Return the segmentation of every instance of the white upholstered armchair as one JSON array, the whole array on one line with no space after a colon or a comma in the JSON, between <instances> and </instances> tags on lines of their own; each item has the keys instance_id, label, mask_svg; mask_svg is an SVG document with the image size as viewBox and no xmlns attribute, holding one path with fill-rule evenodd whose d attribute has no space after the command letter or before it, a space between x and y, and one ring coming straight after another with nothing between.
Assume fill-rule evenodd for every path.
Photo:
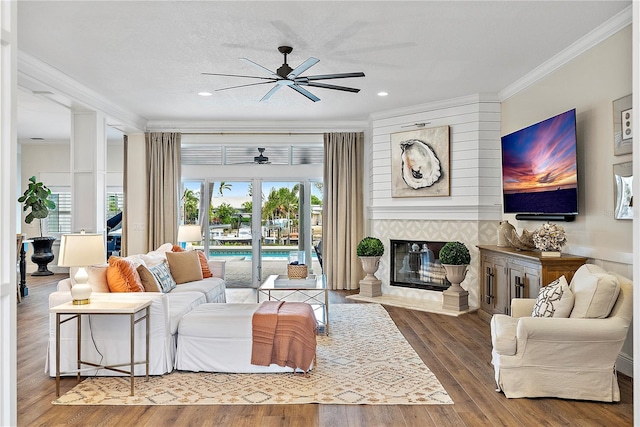
<instances>
[{"instance_id":1,"label":"white upholstered armchair","mask_svg":"<svg viewBox=\"0 0 640 427\"><path fill-rule=\"evenodd\" d=\"M626 338L633 311L632 292L632 281L614 273L607 273L598 266L586 264L579 269L571 282L571 296L576 298L569 317L530 317L537 299L513 299L511 316L494 314L491 323L492 342L493 346L492 357L498 388L509 398L534 397L551 397L612 402L620 400L615 363Z\"/></svg>"}]
</instances>

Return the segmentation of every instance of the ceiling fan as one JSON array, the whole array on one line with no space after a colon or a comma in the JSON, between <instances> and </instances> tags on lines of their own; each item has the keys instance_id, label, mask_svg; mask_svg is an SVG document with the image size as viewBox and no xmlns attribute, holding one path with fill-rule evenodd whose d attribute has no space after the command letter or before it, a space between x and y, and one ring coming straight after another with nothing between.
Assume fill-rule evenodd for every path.
<instances>
[{"instance_id":1,"label":"ceiling fan","mask_svg":"<svg viewBox=\"0 0 640 427\"><path fill-rule=\"evenodd\" d=\"M264 154L265 148L257 148L259 152L259 155L254 157L254 163L259 164L270 164L269 159L266 155L265 157Z\"/></svg>"},{"instance_id":2,"label":"ceiling fan","mask_svg":"<svg viewBox=\"0 0 640 427\"><path fill-rule=\"evenodd\" d=\"M287 55L291 53L293 48L289 46L281 46L277 48L284 56L284 64L274 72L263 66L246 58L240 59L253 65L270 77L267 77L213 73L201 73L207 75L238 77L259 79L267 81L234 86L218 89L216 91L226 90L243 87L274 83L276 84L264 95L260 101L264 101L268 99L283 86L287 86L301 94L314 102L321 100L302 86L314 87L358 93L360 89L317 82L323 80L359 77L365 77L365 73L361 72L330 74L301 77L300 75L311 67L320 61L316 58L310 57L293 70L287 63Z\"/></svg>"}]
</instances>

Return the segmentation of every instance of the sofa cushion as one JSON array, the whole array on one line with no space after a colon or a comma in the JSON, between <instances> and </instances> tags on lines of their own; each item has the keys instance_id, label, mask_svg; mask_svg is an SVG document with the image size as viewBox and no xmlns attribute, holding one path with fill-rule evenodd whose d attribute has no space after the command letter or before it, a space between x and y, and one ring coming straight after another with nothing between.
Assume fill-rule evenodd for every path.
<instances>
[{"instance_id":1,"label":"sofa cushion","mask_svg":"<svg viewBox=\"0 0 640 427\"><path fill-rule=\"evenodd\" d=\"M226 302L225 283L223 279L215 277L211 277L197 281L190 282L182 284L173 289L171 293L186 292L192 292L196 291L204 294L206 299L207 303L222 303Z\"/></svg>"},{"instance_id":2,"label":"sofa cushion","mask_svg":"<svg viewBox=\"0 0 640 427\"><path fill-rule=\"evenodd\" d=\"M140 277L132 261L119 257L113 256L109 258L109 266L107 269L107 281L110 292L144 292L144 288L141 282Z\"/></svg>"},{"instance_id":3,"label":"sofa cushion","mask_svg":"<svg viewBox=\"0 0 640 427\"><path fill-rule=\"evenodd\" d=\"M150 273L152 274L160 287L160 291L164 293L171 292L176 287L176 283L169 270L167 264L163 263L149 268Z\"/></svg>"},{"instance_id":4,"label":"sofa cushion","mask_svg":"<svg viewBox=\"0 0 640 427\"><path fill-rule=\"evenodd\" d=\"M165 257L163 252L163 254L155 254L150 253L146 254L140 255L140 258L143 262L146 267L152 267L162 263L166 262L166 255Z\"/></svg>"},{"instance_id":5,"label":"sofa cushion","mask_svg":"<svg viewBox=\"0 0 640 427\"><path fill-rule=\"evenodd\" d=\"M517 332L518 319L504 314L496 314L492 316L491 323L491 334L493 350L502 355L515 355L517 348L517 342L516 338Z\"/></svg>"},{"instance_id":6,"label":"sofa cushion","mask_svg":"<svg viewBox=\"0 0 640 427\"><path fill-rule=\"evenodd\" d=\"M575 300L573 309L570 316L572 318L607 318L618 297L620 290L620 284L617 278L600 267L593 264L585 264L577 270L571 282L571 290L573 291Z\"/></svg>"},{"instance_id":7,"label":"sofa cushion","mask_svg":"<svg viewBox=\"0 0 640 427\"><path fill-rule=\"evenodd\" d=\"M199 257L195 251L188 251L184 252L167 252L166 254L171 274L176 283L180 284L193 281L202 280L202 270L200 264Z\"/></svg>"},{"instance_id":8,"label":"sofa cushion","mask_svg":"<svg viewBox=\"0 0 640 427\"><path fill-rule=\"evenodd\" d=\"M139 265L136 269L139 275L144 288L146 292L162 292L161 288L153 273L147 267L143 265Z\"/></svg>"},{"instance_id":9,"label":"sofa cushion","mask_svg":"<svg viewBox=\"0 0 640 427\"><path fill-rule=\"evenodd\" d=\"M206 301L205 297L202 293L196 292L172 292L167 294L169 313L170 332L173 336L177 332L179 323L183 316L190 312L196 307L207 302Z\"/></svg>"},{"instance_id":10,"label":"sofa cushion","mask_svg":"<svg viewBox=\"0 0 640 427\"><path fill-rule=\"evenodd\" d=\"M564 275L541 289L540 290L532 311L531 317L551 317L568 318L573 308L574 302L574 297L571 291Z\"/></svg>"}]
</instances>

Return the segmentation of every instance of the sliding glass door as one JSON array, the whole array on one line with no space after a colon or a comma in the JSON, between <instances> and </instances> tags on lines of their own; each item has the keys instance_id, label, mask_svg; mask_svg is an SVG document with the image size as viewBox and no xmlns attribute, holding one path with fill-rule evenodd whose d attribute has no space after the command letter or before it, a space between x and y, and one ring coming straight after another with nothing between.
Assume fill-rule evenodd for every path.
<instances>
[{"instance_id":1,"label":"sliding glass door","mask_svg":"<svg viewBox=\"0 0 640 427\"><path fill-rule=\"evenodd\" d=\"M226 264L226 279L228 287L256 287L270 275L286 274L288 263L294 259L308 265L310 273L321 274L320 264L313 248L322 236L322 186L320 182L307 180L293 181L265 181L258 179L247 181L215 181L206 179L185 181L183 187L181 210L181 224L200 224L203 240L188 242L193 248L205 250L210 259L224 260Z\"/></svg>"}]
</instances>

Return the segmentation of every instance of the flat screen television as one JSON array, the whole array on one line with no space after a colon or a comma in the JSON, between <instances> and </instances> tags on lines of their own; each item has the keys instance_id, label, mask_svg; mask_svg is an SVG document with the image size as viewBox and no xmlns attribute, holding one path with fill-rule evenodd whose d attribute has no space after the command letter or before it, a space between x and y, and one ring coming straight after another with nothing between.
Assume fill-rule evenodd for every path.
<instances>
[{"instance_id":1,"label":"flat screen television","mask_svg":"<svg viewBox=\"0 0 640 427\"><path fill-rule=\"evenodd\" d=\"M578 213L577 143L576 134L576 111L573 109L504 136L501 138L502 154L503 204L505 213L516 214L516 219L549 219L571 221Z\"/></svg>"}]
</instances>

